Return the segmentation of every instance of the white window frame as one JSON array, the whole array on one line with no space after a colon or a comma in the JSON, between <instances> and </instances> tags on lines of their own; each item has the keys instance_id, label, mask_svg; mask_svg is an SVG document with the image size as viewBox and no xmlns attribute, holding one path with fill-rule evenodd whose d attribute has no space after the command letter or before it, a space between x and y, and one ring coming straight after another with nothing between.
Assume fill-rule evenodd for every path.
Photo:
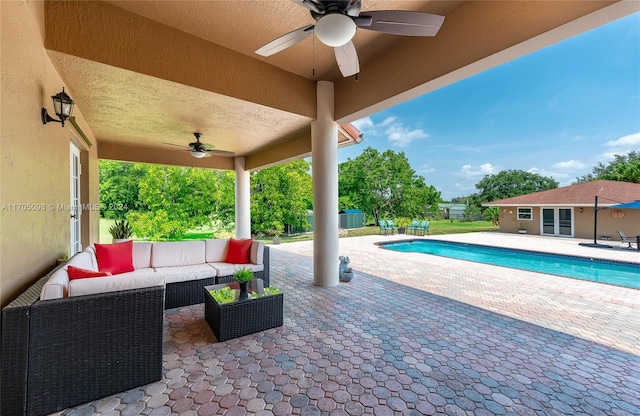
<instances>
[{"instance_id":1,"label":"white window frame","mask_svg":"<svg viewBox=\"0 0 640 416\"><path fill-rule=\"evenodd\" d=\"M517 207L517 220L522 221L533 221L533 208L531 207ZM528 210L528 212L523 212L520 210Z\"/></svg>"}]
</instances>

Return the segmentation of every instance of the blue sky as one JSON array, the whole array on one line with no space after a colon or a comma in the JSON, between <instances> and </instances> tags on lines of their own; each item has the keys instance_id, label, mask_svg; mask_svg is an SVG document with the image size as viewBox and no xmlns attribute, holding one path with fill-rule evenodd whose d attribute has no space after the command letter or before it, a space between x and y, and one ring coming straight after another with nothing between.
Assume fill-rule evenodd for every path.
<instances>
[{"instance_id":1,"label":"blue sky","mask_svg":"<svg viewBox=\"0 0 640 416\"><path fill-rule=\"evenodd\" d=\"M474 185L486 175L509 169L519 169L553 177L563 186L570 185L575 178L590 172L598 162L607 163L614 155L640 149L640 12L629 16L399 105L354 122L365 135L362 144L339 149L339 162L358 156L369 145L381 151L389 149L406 154L413 169L441 192L444 199L471 194L477 191Z\"/></svg>"}]
</instances>

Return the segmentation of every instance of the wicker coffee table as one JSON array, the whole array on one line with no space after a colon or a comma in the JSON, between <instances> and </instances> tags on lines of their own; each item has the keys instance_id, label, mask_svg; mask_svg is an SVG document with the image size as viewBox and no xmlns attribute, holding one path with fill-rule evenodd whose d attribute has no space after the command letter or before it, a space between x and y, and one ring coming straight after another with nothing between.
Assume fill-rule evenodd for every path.
<instances>
[{"instance_id":1,"label":"wicker coffee table","mask_svg":"<svg viewBox=\"0 0 640 416\"><path fill-rule=\"evenodd\" d=\"M220 342L283 325L283 294L279 294L246 299L240 301L236 300L230 303L220 304L210 294L210 290L217 290L227 286L227 284L204 286L205 294L205 318L217 338Z\"/></svg>"}]
</instances>

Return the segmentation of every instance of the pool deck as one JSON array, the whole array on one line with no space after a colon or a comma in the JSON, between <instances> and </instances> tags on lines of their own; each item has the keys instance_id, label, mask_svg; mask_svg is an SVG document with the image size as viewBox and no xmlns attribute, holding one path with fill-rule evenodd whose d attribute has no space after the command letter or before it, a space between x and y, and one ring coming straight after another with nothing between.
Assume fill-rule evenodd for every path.
<instances>
[{"instance_id":1,"label":"pool deck","mask_svg":"<svg viewBox=\"0 0 640 416\"><path fill-rule=\"evenodd\" d=\"M401 240L408 236L370 236L340 239L339 254L349 256L356 275L351 282L328 288L313 286L312 241L271 246L271 283L285 293L284 326L220 343L216 341L204 318L203 304L165 311L163 380L61 412L65 415L309 415L332 416L357 415L559 415L640 415L640 290L414 253L401 253L379 248L374 242ZM477 233L419 238L466 242L640 262L640 252L620 249L601 249L578 246L579 240L493 233Z\"/></svg>"}]
</instances>

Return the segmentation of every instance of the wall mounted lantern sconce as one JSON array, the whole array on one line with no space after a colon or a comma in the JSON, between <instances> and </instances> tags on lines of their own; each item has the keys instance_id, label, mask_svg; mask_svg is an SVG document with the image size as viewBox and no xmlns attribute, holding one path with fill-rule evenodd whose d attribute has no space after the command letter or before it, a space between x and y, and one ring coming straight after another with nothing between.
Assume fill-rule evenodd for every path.
<instances>
[{"instance_id":1,"label":"wall mounted lantern sconce","mask_svg":"<svg viewBox=\"0 0 640 416\"><path fill-rule=\"evenodd\" d=\"M73 109L74 102L64 91L64 86L62 91L54 96L51 97L53 101L54 109L55 113L60 119L55 119L48 115L46 108L42 108L41 112L41 116L43 125L52 122L60 122L64 128L65 120L70 117Z\"/></svg>"},{"instance_id":2,"label":"wall mounted lantern sconce","mask_svg":"<svg viewBox=\"0 0 640 416\"><path fill-rule=\"evenodd\" d=\"M583 208L580 208L579 211L581 214L583 212Z\"/></svg>"}]
</instances>

